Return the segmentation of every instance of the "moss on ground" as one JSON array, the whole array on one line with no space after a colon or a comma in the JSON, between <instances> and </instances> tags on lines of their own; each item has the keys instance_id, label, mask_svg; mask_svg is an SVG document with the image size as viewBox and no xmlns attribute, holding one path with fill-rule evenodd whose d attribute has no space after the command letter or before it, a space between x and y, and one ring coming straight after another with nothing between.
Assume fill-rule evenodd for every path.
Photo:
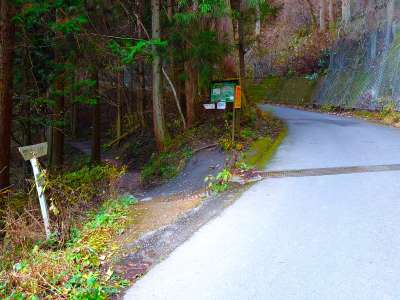
<instances>
[{"instance_id":1,"label":"moss on ground","mask_svg":"<svg viewBox=\"0 0 400 300\"><path fill-rule=\"evenodd\" d=\"M289 77L269 76L259 83L249 84L248 91L249 97L252 102L257 103L265 101L276 103L299 105L306 105L311 103L313 94L318 83L318 80L310 79L303 77Z\"/></svg>"},{"instance_id":2,"label":"moss on ground","mask_svg":"<svg viewBox=\"0 0 400 300\"><path fill-rule=\"evenodd\" d=\"M288 130L286 126L283 126L282 129L277 136L273 139L269 136L261 138L257 140L251 145L250 149L243 153L241 160L241 162L246 164L247 166L254 167L258 169L263 169L272 158L279 146L287 135Z\"/></svg>"}]
</instances>

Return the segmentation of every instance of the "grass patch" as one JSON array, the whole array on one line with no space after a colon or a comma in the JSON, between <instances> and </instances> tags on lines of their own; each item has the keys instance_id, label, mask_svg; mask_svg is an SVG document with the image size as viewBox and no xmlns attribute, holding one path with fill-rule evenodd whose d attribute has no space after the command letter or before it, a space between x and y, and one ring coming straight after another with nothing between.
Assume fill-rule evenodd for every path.
<instances>
[{"instance_id":1,"label":"grass patch","mask_svg":"<svg viewBox=\"0 0 400 300\"><path fill-rule=\"evenodd\" d=\"M273 139L269 136L260 138L254 142L251 146L249 150L245 151L242 155L240 162L252 167L256 167L258 169L263 169L271 159L275 153L279 146L287 135L287 127L283 125L282 129L276 137L277 138Z\"/></svg>"},{"instance_id":2,"label":"grass patch","mask_svg":"<svg viewBox=\"0 0 400 300\"><path fill-rule=\"evenodd\" d=\"M192 156L192 151L190 147L176 148L157 154L153 155L148 163L144 167L141 172L142 183L146 184L150 184L156 181L164 182L177 176L184 166L189 158Z\"/></svg>"}]
</instances>

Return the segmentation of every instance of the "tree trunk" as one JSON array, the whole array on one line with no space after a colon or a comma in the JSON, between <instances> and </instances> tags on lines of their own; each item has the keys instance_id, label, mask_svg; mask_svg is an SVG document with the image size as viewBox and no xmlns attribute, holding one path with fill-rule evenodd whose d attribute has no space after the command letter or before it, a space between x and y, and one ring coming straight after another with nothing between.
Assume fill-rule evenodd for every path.
<instances>
[{"instance_id":1,"label":"tree trunk","mask_svg":"<svg viewBox=\"0 0 400 300\"><path fill-rule=\"evenodd\" d=\"M258 2L256 5L256 19L255 30L255 34L256 38L260 36L261 32L261 14L260 5Z\"/></svg>"},{"instance_id":2,"label":"tree trunk","mask_svg":"<svg viewBox=\"0 0 400 300\"><path fill-rule=\"evenodd\" d=\"M187 125L189 128L193 126L195 121L196 116L195 111L195 104L197 81L196 70L193 68L192 61L188 61L186 62L185 63L185 71L187 78L185 81L185 86L186 108L186 115Z\"/></svg>"},{"instance_id":3,"label":"tree trunk","mask_svg":"<svg viewBox=\"0 0 400 300\"><path fill-rule=\"evenodd\" d=\"M31 117L31 108L29 96L28 97L29 86L28 81L29 83L28 69L29 63L27 59L27 53L23 52L23 61L24 65L22 75L22 114L25 120L23 122L23 144L24 146L33 144L32 143ZM25 161L23 166L24 178L28 178L30 174L30 169L31 169L29 161ZM30 188L30 184L25 180L24 185L25 190L28 192Z\"/></svg>"},{"instance_id":4,"label":"tree trunk","mask_svg":"<svg viewBox=\"0 0 400 300\"><path fill-rule=\"evenodd\" d=\"M326 31L326 0L320 0L320 12L319 16L320 22L320 31L322 32Z\"/></svg>"},{"instance_id":5,"label":"tree trunk","mask_svg":"<svg viewBox=\"0 0 400 300\"><path fill-rule=\"evenodd\" d=\"M64 90L64 80L63 75L59 75L59 78L57 78L56 86L57 94L58 94L56 103L54 111L54 120L57 124L53 127L52 134L52 161L51 166L55 169L59 169L62 167L64 159L64 134L63 130L64 112L64 104L65 99L63 94Z\"/></svg>"},{"instance_id":6,"label":"tree trunk","mask_svg":"<svg viewBox=\"0 0 400 300\"><path fill-rule=\"evenodd\" d=\"M311 4L311 0L305 0L307 4L309 11L311 19L311 25L313 29L317 28L317 19L314 11L314 7L312 3Z\"/></svg>"},{"instance_id":7,"label":"tree trunk","mask_svg":"<svg viewBox=\"0 0 400 300\"><path fill-rule=\"evenodd\" d=\"M155 136L157 147L160 152L165 149L166 132L165 125L162 98L161 71L161 59L156 46L154 44L153 49L153 68L152 72L153 78L153 123ZM152 12L152 38L156 40L161 38L160 29L160 0L151 0Z\"/></svg>"},{"instance_id":8,"label":"tree trunk","mask_svg":"<svg viewBox=\"0 0 400 300\"><path fill-rule=\"evenodd\" d=\"M12 71L13 67L15 37L15 28L12 22L12 19L14 15L14 7L6 0L0 0L0 144L1 148L0 153L0 190L8 187L10 183L10 157L12 110L12 91L13 75Z\"/></svg>"},{"instance_id":9,"label":"tree trunk","mask_svg":"<svg viewBox=\"0 0 400 300\"><path fill-rule=\"evenodd\" d=\"M21 106L23 116L25 120L23 122L23 145L31 145L32 143L31 117L31 109L30 100L28 95L29 91L29 74L28 76L29 71L27 67L29 64L27 57L29 55L24 50L23 55L23 62L24 64L22 72L22 83L21 81L22 87L22 108Z\"/></svg>"},{"instance_id":10,"label":"tree trunk","mask_svg":"<svg viewBox=\"0 0 400 300\"><path fill-rule=\"evenodd\" d=\"M351 18L351 9L350 0L342 0L342 23L344 24L348 24L350 22Z\"/></svg>"},{"instance_id":11,"label":"tree trunk","mask_svg":"<svg viewBox=\"0 0 400 300\"><path fill-rule=\"evenodd\" d=\"M174 6L175 2L174 0L167 0L167 15L169 20L171 21L173 17L174 10Z\"/></svg>"},{"instance_id":12,"label":"tree trunk","mask_svg":"<svg viewBox=\"0 0 400 300\"><path fill-rule=\"evenodd\" d=\"M329 0L328 7L329 26L330 29L334 29L336 27L336 23L334 10L335 4L334 5L334 0Z\"/></svg>"},{"instance_id":13,"label":"tree trunk","mask_svg":"<svg viewBox=\"0 0 400 300\"><path fill-rule=\"evenodd\" d=\"M55 107L53 113L53 119L56 124L52 131L52 156L51 167L55 169L59 169L62 167L64 160L64 134L63 130L65 101L64 92L65 79L64 68L59 75L58 73L55 84L56 94L56 102ZM55 50L55 59L58 65L62 65L63 63L62 53L57 47ZM56 33L56 38L58 41L62 41L63 37L60 33ZM57 16L56 15L57 20L59 19L58 12L56 12Z\"/></svg>"},{"instance_id":14,"label":"tree trunk","mask_svg":"<svg viewBox=\"0 0 400 300\"><path fill-rule=\"evenodd\" d=\"M73 138L77 138L78 134L78 121L79 111L79 107L78 103L75 103L75 92L73 89L71 92L70 102L72 102L72 107L70 125L71 133ZM73 83L74 85L78 78L78 73L76 72L74 72L73 81Z\"/></svg>"},{"instance_id":15,"label":"tree trunk","mask_svg":"<svg viewBox=\"0 0 400 300\"><path fill-rule=\"evenodd\" d=\"M247 94L246 83L246 76L245 55L245 46L244 25L244 12L243 14L244 6L244 0L240 0L238 28L239 41L238 45L239 63L239 75L242 94L245 95ZM247 98L243 97L242 96L242 109L246 109L246 104L243 100Z\"/></svg>"},{"instance_id":16,"label":"tree trunk","mask_svg":"<svg viewBox=\"0 0 400 300\"><path fill-rule=\"evenodd\" d=\"M101 106L99 94L99 81L98 70L94 69L92 75L92 79L96 81L93 93L96 98L96 104L92 108L92 139L91 160L92 163L97 164L101 162Z\"/></svg>"},{"instance_id":17,"label":"tree trunk","mask_svg":"<svg viewBox=\"0 0 400 300\"><path fill-rule=\"evenodd\" d=\"M231 16L227 15L217 19L216 21L216 25L218 37L219 42L226 44L229 46L234 47L236 43L235 42L233 23ZM223 75L226 78L237 77L238 71L237 66L237 62L236 64L237 59L236 55L229 54L224 57L223 65L221 66ZM226 7L231 8L231 0L225 0Z\"/></svg>"},{"instance_id":18,"label":"tree trunk","mask_svg":"<svg viewBox=\"0 0 400 300\"><path fill-rule=\"evenodd\" d=\"M116 138L120 138L122 134L122 88L122 71L118 71L117 76L117 109L116 128Z\"/></svg>"},{"instance_id":19,"label":"tree trunk","mask_svg":"<svg viewBox=\"0 0 400 300\"><path fill-rule=\"evenodd\" d=\"M138 82L137 93L136 97L137 105L137 112L139 121L142 127L144 128L146 124L145 123L144 111L145 95L145 87L146 89L145 79L144 62L142 57L139 55L137 58L137 68ZM143 37L143 30L141 25L138 21L137 24L137 29L138 39L142 39ZM143 11L142 5L140 0L139 3L139 14L142 15L142 9Z\"/></svg>"}]
</instances>

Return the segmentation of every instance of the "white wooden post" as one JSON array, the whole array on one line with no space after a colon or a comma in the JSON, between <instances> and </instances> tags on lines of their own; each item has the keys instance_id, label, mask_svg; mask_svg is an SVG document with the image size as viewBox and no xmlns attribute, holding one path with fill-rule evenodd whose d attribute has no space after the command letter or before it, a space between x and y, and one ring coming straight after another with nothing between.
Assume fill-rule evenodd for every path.
<instances>
[{"instance_id":1,"label":"white wooden post","mask_svg":"<svg viewBox=\"0 0 400 300\"><path fill-rule=\"evenodd\" d=\"M49 238L51 233L50 229L49 218L49 214L43 187L43 178L37 158L32 158L30 161L32 166L36 185L42 215L46 234L47 238Z\"/></svg>"},{"instance_id":2,"label":"white wooden post","mask_svg":"<svg viewBox=\"0 0 400 300\"><path fill-rule=\"evenodd\" d=\"M49 144L45 143L34 145L31 146L21 147L20 146L19 151L25 160L30 160L33 170L36 187L39 199L40 206L43 219L46 236L48 239L51 233L50 228L49 213L44 192L44 186L43 178L39 163L37 158L47 155L48 145Z\"/></svg>"}]
</instances>

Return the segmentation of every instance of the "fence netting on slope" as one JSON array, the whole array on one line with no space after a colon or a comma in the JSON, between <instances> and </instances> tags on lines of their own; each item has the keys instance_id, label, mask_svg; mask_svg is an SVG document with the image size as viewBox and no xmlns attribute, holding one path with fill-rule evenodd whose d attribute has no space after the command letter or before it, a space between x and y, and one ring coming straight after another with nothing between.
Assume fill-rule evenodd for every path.
<instances>
[{"instance_id":1,"label":"fence netting on slope","mask_svg":"<svg viewBox=\"0 0 400 300\"><path fill-rule=\"evenodd\" d=\"M337 41L331 51L329 68L326 76L315 95L315 102L322 104L331 104L336 106L367 109L380 109L388 105L400 110L400 0L370 0L366 7L359 5L358 11L354 11L350 23L346 25L342 24L341 38Z\"/></svg>"}]
</instances>

